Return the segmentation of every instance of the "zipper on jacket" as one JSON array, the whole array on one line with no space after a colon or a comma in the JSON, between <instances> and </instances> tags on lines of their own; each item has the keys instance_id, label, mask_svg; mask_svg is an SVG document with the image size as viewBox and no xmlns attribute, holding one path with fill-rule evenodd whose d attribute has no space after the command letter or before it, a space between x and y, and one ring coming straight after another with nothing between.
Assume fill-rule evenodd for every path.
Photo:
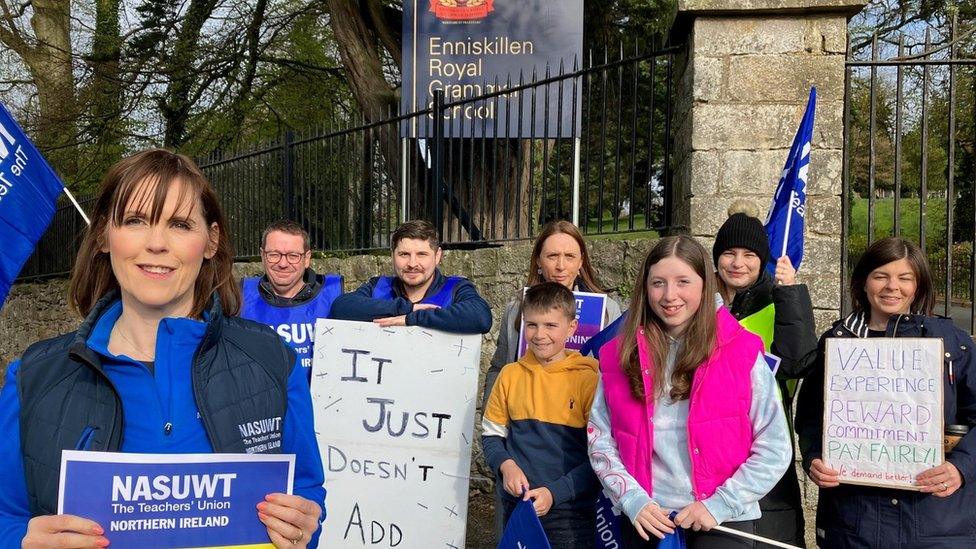
<instances>
[{"instance_id":1,"label":"zipper on jacket","mask_svg":"<svg viewBox=\"0 0 976 549\"><path fill-rule=\"evenodd\" d=\"M100 366L96 366L90 359L79 352L73 351L69 351L69 358L74 358L85 364L103 378L112 392L116 402L116 421L108 435L106 450L111 451L120 451L123 444L125 423L123 405L117 388L109 376L104 372ZM112 442L116 437L116 429L119 429L117 449L112 447ZM86 347L84 347L85 352L92 352Z\"/></svg>"}]
</instances>

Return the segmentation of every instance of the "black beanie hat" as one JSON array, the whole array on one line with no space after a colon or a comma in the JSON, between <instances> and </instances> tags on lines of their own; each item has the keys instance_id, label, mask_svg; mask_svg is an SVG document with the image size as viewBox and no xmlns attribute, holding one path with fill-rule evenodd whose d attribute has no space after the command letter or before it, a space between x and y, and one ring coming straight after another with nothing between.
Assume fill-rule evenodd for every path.
<instances>
[{"instance_id":1,"label":"black beanie hat","mask_svg":"<svg viewBox=\"0 0 976 549\"><path fill-rule=\"evenodd\" d=\"M768 238L764 227L758 219L744 213L738 212L729 216L716 235L713 247L713 258L714 264L717 269L719 256L728 249L739 247L749 249L758 255L763 269L770 258Z\"/></svg>"}]
</instances>

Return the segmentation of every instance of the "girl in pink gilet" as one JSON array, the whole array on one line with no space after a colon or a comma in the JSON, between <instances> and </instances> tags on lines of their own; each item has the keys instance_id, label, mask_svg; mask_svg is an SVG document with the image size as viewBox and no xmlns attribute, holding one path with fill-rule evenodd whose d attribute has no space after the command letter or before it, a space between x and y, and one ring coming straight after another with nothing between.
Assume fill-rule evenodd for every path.
<instances>
[{"instance_id":1,"label":"girl in pink gilet","mask_svg":"<svg viewBox=\"0 0 976 549\"><path fill-rule=\"evenodd\" d=\"M624 547L656 547L659 540L679 526L686 529L688 549L753 547L753 542L740 537L708 530L720 524L753 534L760 511L758 502L776 483L792 460L789 436L773 373L764 361L762 340L742 328L724 307L716 306L716 282L707 251L688 235L662 238L646 256L634 287L626 322L618 336L603 346L599 354L601 377L589 419L588 434L591 465L617 508L629 519L621 528Z\"/></svg>"}]
</instances>

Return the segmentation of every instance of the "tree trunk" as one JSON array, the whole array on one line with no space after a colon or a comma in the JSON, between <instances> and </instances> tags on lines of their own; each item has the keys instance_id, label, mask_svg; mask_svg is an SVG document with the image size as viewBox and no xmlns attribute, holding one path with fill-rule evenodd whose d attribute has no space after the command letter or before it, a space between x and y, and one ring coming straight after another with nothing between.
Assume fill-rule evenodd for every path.
<instances>
[{"instance_id":1,"label":"tree trunk","mask_svg":"<svg viewBox=\"0 0 976 549\"><path fill-rule=\"evenodd\" d=\"M12 24L0 30L0 40L20 57L30 72L36 88L39 108L33 133L34 142L66 183L70 185L77 172L77 131L78 113L74 78L72 70L72 46L70 36L70 0L36 0L32 3L33 13L30 22L35 36L29 39L20 35Z\"/></svg>"},{"instance_id":2,"label":"tree trunk","mask_svg":"<svg viewBox=\"0 0 976 549\"><path fill-rule=\"evenodd\" d=\"M190 97L200 77L195 67L199 54L199 44L202 27L210 17L217 4L216 0L191 0L190 5L179 29L172 55L166 62L166 72L169 77L169 82L164 96L160 102L160 110L165 122L164 139L164 146L177 148L185 142L187 135L187 124L194 101ZM214 75L207 75L212 79Z\"/></svg>"}]
</instances>

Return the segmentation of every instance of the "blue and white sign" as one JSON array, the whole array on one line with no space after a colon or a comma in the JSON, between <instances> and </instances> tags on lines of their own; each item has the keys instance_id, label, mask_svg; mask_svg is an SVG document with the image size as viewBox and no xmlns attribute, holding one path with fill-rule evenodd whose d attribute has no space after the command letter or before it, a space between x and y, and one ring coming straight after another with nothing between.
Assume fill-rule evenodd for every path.
<instances>
[{"instance_id":1,"label":"blue and white sign","mask_svg":"<svg viewBox=\"0 0 976 549\"><path fill-rule=\"evenodd\" d=\"M62 454L58 512L88 518L100 524L113 547L139 547L145 549L183 547L208 548L246 546L250 549L272 548L266 528L258 519L256 506L270 493L292 493L295 455L205 454L145 454L67 451Z\"/></svg>"},{"instance_id":2,"label":"blue and white sign","mask_svg":"<svg viewBox=\"0 0 976 549\"><path fill-rule=\"evenodd\" d=\"M576 331L566 342L566 349L580 351L589 340L596 335L604 328L606 316L606 300L607 296L604 294L573 291L576 301L576 317L578 324ZM518 354L519 358L525 355L528 343L525 337L525 324L523 315L520 328Z\"/></svg>"},{"instance_id":3,"label":"blue and white sign","mask_svg":"<svg viewBox=\"0 0 976 549\"><path fill-rule=\"evenodd\" d=\"M432 107L434 91L442 91L447 104L492 93L498 94L490 100L457 104L449 107L443 119L450 122L442 135L453 137L553 138L579 136L579 117L582 93L578 78L567 78L532 89L504 92L516 86L552 77L582 69L583 0L525 0L518 2L502 0L404 0L403 5L403 28L401 114L412 113ZM400 129L403 137L424 138L432 136L433 117L408 120Z\"/></svg>"}]
</instances>

